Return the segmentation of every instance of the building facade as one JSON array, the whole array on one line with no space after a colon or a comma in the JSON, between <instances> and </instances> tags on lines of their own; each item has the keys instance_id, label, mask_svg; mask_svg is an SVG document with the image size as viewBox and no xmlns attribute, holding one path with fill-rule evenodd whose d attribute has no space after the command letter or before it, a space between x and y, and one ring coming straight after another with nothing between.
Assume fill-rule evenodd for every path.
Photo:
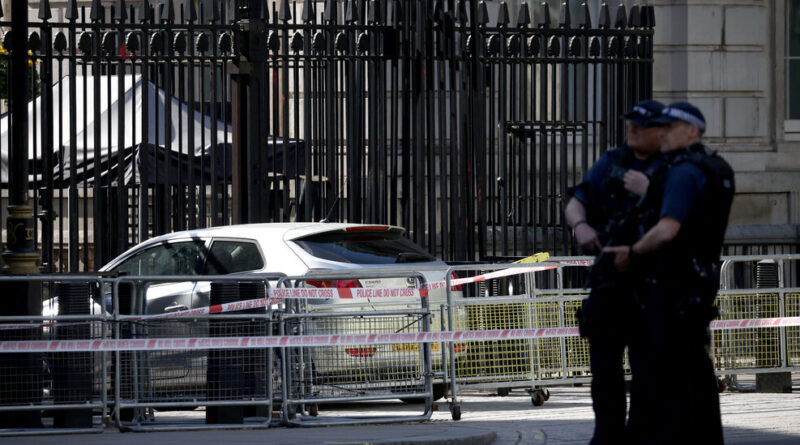
<instances>
[{"instance_id":1,"label":"building facade","mask_svg":"<svg viewBox=\"0 0 800 445\"><path fill-rule=\"evenodd\" d=\"M705 113L709 125L705 137L709 146L718 151L730 162L737 174L737 193L731 215L732 225L766 225L783 227L762 227L766 238L778 228L785 233L796 233L796 226L800 221L800 0L697 0L677 1L658 0L649 2L655 6L656 20L654 43L654 98L667 102L687 100L697 104ZM749 236L757 236L758 231L751 231Z\"/></svg>"}]
</instances>

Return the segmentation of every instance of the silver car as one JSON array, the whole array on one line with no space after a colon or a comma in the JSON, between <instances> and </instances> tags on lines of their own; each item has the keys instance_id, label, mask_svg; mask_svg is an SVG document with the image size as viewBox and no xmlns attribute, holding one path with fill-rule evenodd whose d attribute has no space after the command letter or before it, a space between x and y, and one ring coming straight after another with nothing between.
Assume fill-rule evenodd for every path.
<instances>
[{"instance_id":1,"label":"silver car","mask_svg":"<svg viewBox=\"0 0 800 445\"><path fill-rule=\"evenodd\" d=\"M279 273L296 276L342 270L373 269L377 272L386 272L392 269L436 268L421 273L427 283L445 280L446 265L403 236L404 229L394 226L333 223L272 223L225 226L176 232L157 237L133 247L101 268L100 272L117 272L128 276L169 275L197 275L197 281L149 283L143 301L132 299L121 302L121 313L140 314L159 314L209 306L211 283L202 276L238 273ZM311 370L317 383L335 385L393 382L414 379L407 376L419 371L419 345L411 343L392 345L361 345L315 348L311 352ZM180 352L166 351L150 355L147 367L149 385L153 388L195 387L205 382L207 354L194 351ZM383 316L366 321L365 317L334 317L303 323L301 334L340 334L374 332L416 332L420 330L421 316L389 321ZM358 312L368 315L381 310L418 310L421 306L419 298L369 298L357 300L330 300L309 304L303 301L301 311L308 314ZM418 279L401 275L397 278L363 278L336 280L310 278L297 284L303 286L328 287L400 288L419 287ZM180 336L203 337L208 335L208 322L165 322L156 336ZM446 301L444 287L429 292L431 329L439 330L441 326L439 307ZM442 369L442 353L439 345L433 345L432 363L434 370ZM456 346L457 357L466 353L464 344ZM437 385L437 392L441 393L442 385Z\"/></svg>"}]
</instances>

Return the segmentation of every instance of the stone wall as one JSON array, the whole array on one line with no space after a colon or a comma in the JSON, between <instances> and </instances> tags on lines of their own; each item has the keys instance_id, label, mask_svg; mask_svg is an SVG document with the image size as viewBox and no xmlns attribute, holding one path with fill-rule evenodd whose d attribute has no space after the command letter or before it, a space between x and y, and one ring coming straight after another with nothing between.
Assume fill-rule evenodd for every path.
<instances>
[{"instance_id":1,"label":"stone wall","mask_svg":"<svg viewBox=\"0 0 800 445\"><path fill-rule=\"evenodd\" d=\"M693 0L679 1L657 0L650 2L656 10L654 82L654 98L667 102L688 100L700 106L709 125L705 138L708 145L721 152L737 172L737 192L730 224L800 224L800 134L787 132L784 128L784 52L785 0Z\"/></svg>"}]
</instances>

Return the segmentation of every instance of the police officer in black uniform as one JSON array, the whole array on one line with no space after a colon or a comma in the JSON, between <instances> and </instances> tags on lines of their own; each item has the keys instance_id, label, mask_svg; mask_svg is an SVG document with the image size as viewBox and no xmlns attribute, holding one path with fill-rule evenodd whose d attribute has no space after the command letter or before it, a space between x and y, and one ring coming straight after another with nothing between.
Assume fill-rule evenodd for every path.
<instances>
[{"instance_id":1,"label":"police officer in black uniform","mask_svg":"<svg viewBox=\"0 0 800 445\"><path fill-rule=\"evenodd\" d=\"M597 253L606 244L631 243L638 238L637 225L623 224L631 219L639 202L646 196L650 180L665 164L658 159L662 128L650 120L659 116L664 106L659 101L643 100L623 116L627 124L626 145L608 150L589 170L580 184L575 187L565 209L566 222L573 228L576 240L585 251ZM584 302L579 315L582 336L588 337L592 380L591 392L596 421L594 435L590 444L618 444L623 438L626 421L626 400L623 361L625 348L634 336L631 328L636 309L634 290L635 284L629 275L615 271L612 260L607 267L599 259L593 270L590 295ZM630 348L631 364L636 361L636 352ZM632 395L632 405L637 403Z\"/></svg>"},{"instance_id":2,"label":"police officer in black uniform","mask_svg":"<svg viewBox=\"0 0 800 445\"><path fill-rule=\"evenodd\" d=\"M635 443L658 444L692 443L719 444L723 442L717 382L708 349L710 341L708 326L717 313L714 305L719 279L716 271L734 191L733 172L723 158L708 152L700 140L705 128L705 119L699 109L685 101L667 106L655 121L666 123L661 149L670 167L664 178L659 220L640 240L630 245L607 247L604 252L615 254L615 266L624 271L648 257L652 260L652 268L648 274L649 288L645 303L645 317L647 321L647 353L643 387L645 404L637 406L637 419L644 421L633 429Z\"/></svg>"}]
</instances>

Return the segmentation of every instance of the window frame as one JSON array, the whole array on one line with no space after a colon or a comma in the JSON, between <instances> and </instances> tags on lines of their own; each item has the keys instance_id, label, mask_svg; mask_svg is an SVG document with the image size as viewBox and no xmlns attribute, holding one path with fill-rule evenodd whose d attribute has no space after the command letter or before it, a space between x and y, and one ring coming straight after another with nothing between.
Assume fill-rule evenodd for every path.
<instances>
[{"instance_id":1,"label":"window frame","mask_svg":"<svg viewBox=\"0 0 800 445\"><path fill-rule=\"evenodd\" d=\"M782 129L783 140L790 141L800 141L800 119L789 119L790 83L788 76L788 65L790 60L800 61L800 56L792 56L788 55L789 47L789 31L787 27L790 19L789 14L789 2L797 2L797 7L800 8L800 0L784 0L775 4L774 18L776 51L779 62L776 75L777 79L776 85L781 87L775 95L776 103L776 113ZM794 88L800 88L798 84Z\"/></svg>"},{"instance_id":2,"label":"window frame","mask_svg":"<svg viewBox=\"0 0 800 445\"><path fill-rule=\"evenodd\" d=\"M204 251L207 244L205 240L187 239L176 239L157 243L144 247L133 252L109 268L109 271L119 271L120 267L129 264L137 258L150 254L156 250L160 250L166 253L169 249L177 253L179 249L185 245L199 246L198 251L199 255L193 267L193 271L192 276L199 275L200 268L204 262ZM140 269L139 273L134 274L127 271L129 276L140 276L144 275L161 276L174 275L174 273L160 273L152 271L146 274L142 274Z\"/></svg>"},{"instance_id":3,"label":"window frame","mask_svg":"<svg viewBox=\"0 0 800 445\"><path fill-rule=\"evenodd\" d=\"M249 244L254 246L260 257L262 264L261 268L251 269L228 273L246 273L261 270L267 267L268 262L259 242L257 240L248 238L222 237L212 237L207 245L207 253L200 267L200 275L207 275L208 267L208 263L212 250L216 242L229 242L234 243Z\"/></svg>"}]
</instances>

